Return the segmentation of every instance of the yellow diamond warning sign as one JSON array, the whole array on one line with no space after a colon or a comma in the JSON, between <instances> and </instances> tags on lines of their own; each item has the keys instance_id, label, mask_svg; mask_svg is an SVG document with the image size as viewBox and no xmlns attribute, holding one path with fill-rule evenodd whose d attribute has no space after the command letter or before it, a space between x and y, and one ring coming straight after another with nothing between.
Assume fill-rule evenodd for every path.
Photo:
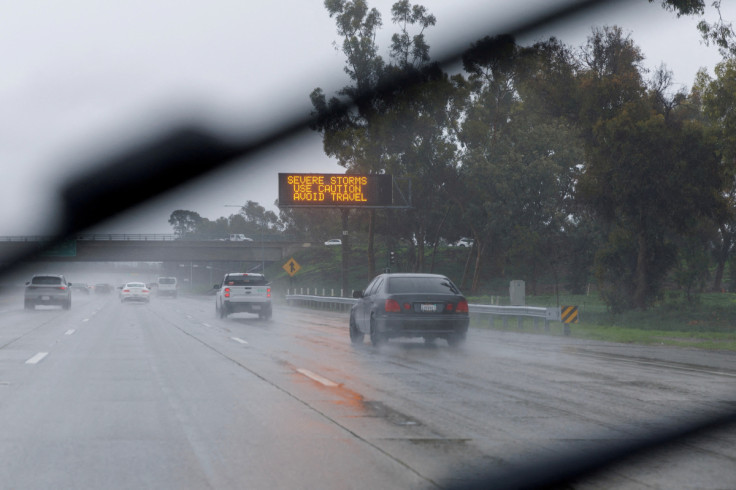
<instances>
[{"instance_id":1,"label":"yellow diamond warning sign","mask_svg":"<svg viewBox=\"0 0 736 490\"><path fill-rule=\"evenodd\" d=\"M300 265L296 262L294 258L291 258L282 266L285 271L292 277L301 269Z\"/></svg>"}]
</instances>

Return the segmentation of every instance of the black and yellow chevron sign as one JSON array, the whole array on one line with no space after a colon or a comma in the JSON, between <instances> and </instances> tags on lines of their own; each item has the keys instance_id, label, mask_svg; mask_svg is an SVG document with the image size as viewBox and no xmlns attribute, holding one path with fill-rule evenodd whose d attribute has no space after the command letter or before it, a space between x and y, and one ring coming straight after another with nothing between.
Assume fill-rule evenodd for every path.
<instances>
[{"instance_id":1,"label":"black and yellow chevron sign","mask_svg":"<svg viewBox=\"0 0 736 490\"><path fill-rule=\"evenodd\" d=\"M563 323L578 323L578 306L561 306L561 318Z\"/></svg>"}]
</instances>

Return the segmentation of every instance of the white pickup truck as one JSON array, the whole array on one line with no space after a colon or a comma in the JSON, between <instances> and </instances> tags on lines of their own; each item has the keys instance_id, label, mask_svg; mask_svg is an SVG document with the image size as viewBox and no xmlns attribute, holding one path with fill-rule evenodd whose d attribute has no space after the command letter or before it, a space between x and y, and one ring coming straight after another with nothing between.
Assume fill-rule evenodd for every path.
<instances>
[{"instance_id":1,"label":"white pickup truck","mask_svg":"<svg viewBox=\"0 0 736 490\"><path fill-rule=\"evenodd\" d=\"M251 273L229 273L224 276L222 283L214 285L216 291L216 315L222 319L233 313L244 312L258 314L259 318L268 319L272 317L271 294L271 286L263 274Z\"/></svg>"}]
</instances>

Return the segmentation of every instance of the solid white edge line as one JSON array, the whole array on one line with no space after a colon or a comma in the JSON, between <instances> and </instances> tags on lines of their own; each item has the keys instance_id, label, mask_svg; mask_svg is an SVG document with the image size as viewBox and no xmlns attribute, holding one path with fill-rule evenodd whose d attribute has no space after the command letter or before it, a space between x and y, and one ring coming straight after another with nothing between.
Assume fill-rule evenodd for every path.
<instances>
[{"instance_id":1,"label":"solid white edge line","mask_svg":"<svg viewBox=\"0 0 736 490\"><path fill-rule=\"evenodd\" d=\"M76 330L74 329L70 329L65 332L65 335L70 335L74 334Z\"/></svg>"},{"instance_id":2,"label":"solid white edge line","mask_svg":"<svg viewBox=\"0 0 736 490\"><path fill-rule=\"evenodd\" d=\"M296 371L303 375L328 387L337 387L338 384L330 380L308 370L306 369L300 368Z\"/></svg>"},{"instance_id":3,"label":"solid white edge line","mask_svg":"<svg viewBox=\"0 0 736 490\"><path fill-rule=\"evenodd\" d=\"M248 342L244 340L237 337L231 337L231 339L239 343L246 345L248 344Z\"/></svg>"},{"instance_id":4,"label":"solid white edge line","mask_svg":"<svg viewBox=\"0 0 736 490\"><path fill-rule=\"evenodd\" d=\"M36 364L38 363L46 357L49 353L47 352L40 352L35 355L26 361L24 362L27 364Z\"/></svg>"}]
</instances>

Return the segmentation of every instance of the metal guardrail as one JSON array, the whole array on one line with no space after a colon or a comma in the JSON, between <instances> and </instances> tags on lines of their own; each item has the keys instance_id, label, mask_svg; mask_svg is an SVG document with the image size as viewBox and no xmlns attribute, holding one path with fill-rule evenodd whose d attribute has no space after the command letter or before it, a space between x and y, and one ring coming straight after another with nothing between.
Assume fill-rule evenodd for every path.
<instances>
[{"instance_id":1,"label":"metal guardrail","mask_svg":"<svg viewBox=\"0 0 736 490\"><path fill-rule=\"evenodd\" d=\"M533 318L535 327L543 319L545 331L549 331L549 323L553 321L561 322L561 307L506 306L469 304L469 313L487 315L490 319L490 325L494 326L495 316L503 317L503 326L508 327L508 317L516 317L518 321L518 327L522 326L523 318ZM351 298L297 294L286 294L287 304L299 303L304 306L341 311L346 311L359 300ZM569 335L569 325L565 323L564 330L565 335Z\"/></svg>"},{"instance_id":2,"label":"metal guardrail","mask_svg":"<svg viewBox=\"0 0 736 490\"><path fill-rule=\"evenodd\" d=\"M508 317L517 317L517 322L520 329L522 325L523 318L528 317L532 318L534 322L534 327L538 326L539 321L543 319L545 331L549 331L549 322L554 321L561 322L561 307L555 307L508 306L484 305L470 304L469 309L470 313L487 314L490 318L490 325L493 326L496 316L501 316L503 319L503 326L508 327ZM564 330L565 335L569 335L569 325L565 323Z\"/></svg>"},{"instance_id":3,"label":"metal guardrail","mask_svg":"<svg viewBox=\"0 0 736 490\"><path fill-rule=\"evenodd\" d=\"M329 309L335 311L348 311L352 305L356 304L358 300L354 298L333 297L321 296L316 296L299 294L289 295L287 293L286 298L287 304L291 305L295 302L304 306L313 307L317 307L323 309Z\"/></svg>"}]
</instances>

